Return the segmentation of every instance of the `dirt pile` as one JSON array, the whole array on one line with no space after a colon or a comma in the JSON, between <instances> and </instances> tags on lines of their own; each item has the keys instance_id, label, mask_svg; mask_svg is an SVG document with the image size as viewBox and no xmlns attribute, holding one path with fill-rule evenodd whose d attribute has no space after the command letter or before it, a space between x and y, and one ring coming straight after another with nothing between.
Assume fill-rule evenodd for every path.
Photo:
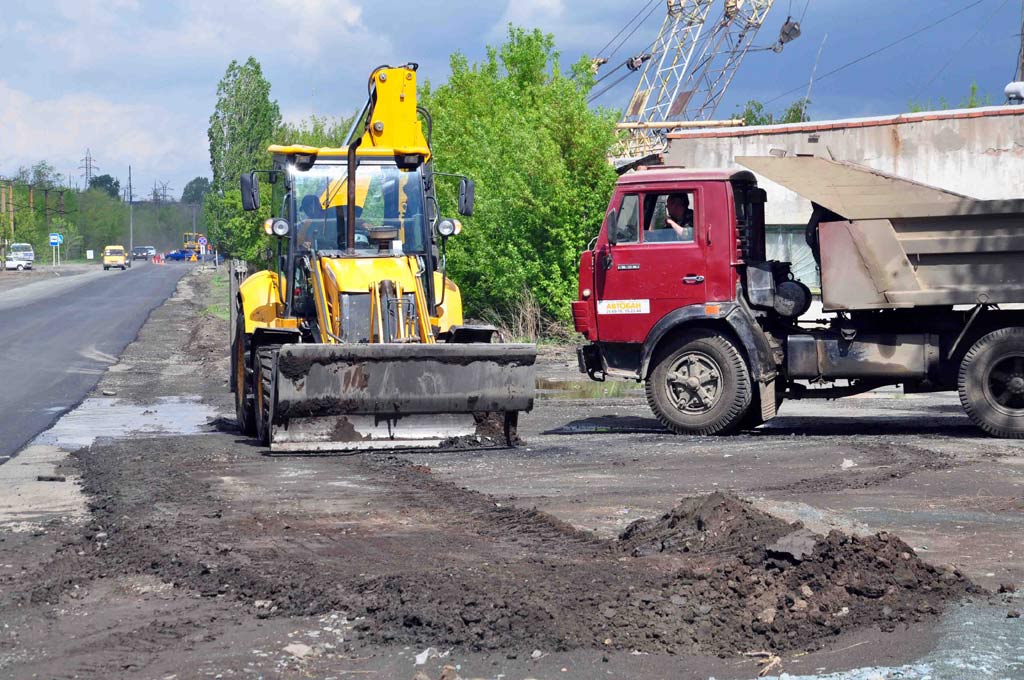
<instances>
[{"instance_id":1,"label":"dirt pile","mask_svg":"<svg viewBox=\"0 0 1024 680\"><path fill-rule=\"evenodd\" d=\"M630 524L618 538L621 548L636 557L640 557L660 553L734 554L748 551L757 546L763 546L790 533L792 529L786 522L757 510L751 505L727 494L716 492L706 496L686 498L657 520L639 519Z\"/></svg>"},{"instance_id":2,"label":"dirt pile","mask_svg":"<svg viewBox=\"0 0 1024 680\"><path fill-rule=\"evenodd\" d=\"M957 571L938 569L921 561L907 544L885 533L861 539L834 532L822 537L762 512L738 498L718 493L684 500L656 521L641 520L630 525L618 540L604 543L605 555L578 546L578 561L550 555L529 555L520 560L413 575L389 576L365 582L359 591L368 618L360 628L367 637L410 642L428 640L483 649L540 647L562 649L584 646L651 651L697 651L728 656L755 649L816 648L843 631L874 625L886 630L939 613L946 602L975 588Z\"/></svg>"}]
</instances>

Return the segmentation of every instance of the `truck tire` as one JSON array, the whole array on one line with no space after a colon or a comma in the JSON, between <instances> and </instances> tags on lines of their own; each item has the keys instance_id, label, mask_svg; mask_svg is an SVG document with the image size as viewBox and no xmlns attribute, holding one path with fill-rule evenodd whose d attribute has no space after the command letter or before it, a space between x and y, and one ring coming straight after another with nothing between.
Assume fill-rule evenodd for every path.
<instances>
[{"instance_id":1,"label":"truck tire","mask_svg":"<svg viewBox=\"0 0 1024 680\"><path fill-rule=\"evenodd\" d=\"M236 419L238 428L243 435L252 436L256 434L255 423L254 403L251 389L253 372L250 363L250 338L245 332L243 312L239 311L237 315L235 334L232 344L233 348L232 358Z\"/></svg>"},{"instance_id":2,"label":"truck tire","mask_svg":"<svg viewBox=\"0 0 1024 680\"><path fill-rule=\"evenodd\" d=\"M965 355L961 363L958 376L958 392L962 406L969 417L977 426L992 436L1004 438L1024 438L1024 327L1011 327L997 330L987 334L977 341Z\"/></svg>"},{"instance_id":3,"label":"truck tire","mask_svg":"<svg viewBox=\"0 0 1024 680\"><path fill-rule=\"evenodd\" d=\"M645 389L649 405L660 422L675 433L704 435L732 433L739 427L752 402L752 389L748 368L740 351L729 339L709 331L695 331L682 336L677 343L661 354L646 381Z\"/></svg>"},{"instance_id":4,"label":"truck tire","mask_svg":"<svg viewBox=\"0 0 1024 680\"><path fill-rule=\"evenodd\" d=\"M270 446L271 436L271 427L276 399L276 361L278 350L278 346L268 346L257 349L258 373L255 377L254 392L255 420L256 437L263 446Z\"/></svg>"}]
</instances>

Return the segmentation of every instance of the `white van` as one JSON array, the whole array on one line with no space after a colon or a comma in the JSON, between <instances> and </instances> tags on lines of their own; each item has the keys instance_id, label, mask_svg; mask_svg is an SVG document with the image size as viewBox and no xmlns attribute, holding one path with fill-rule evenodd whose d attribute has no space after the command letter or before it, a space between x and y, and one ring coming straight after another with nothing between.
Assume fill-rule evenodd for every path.
<instances>
[{"instance_id":1,"label":"white van","mask_svg":"<svg viewBox=\"0 0 1024 680\"><path fill-rule=\"evenodd\" d=\"M30 243L12 243L8 249L5 268L18 270L27 269L32 269L35 257L34 251Z\"/></svg>"}]
</instances>

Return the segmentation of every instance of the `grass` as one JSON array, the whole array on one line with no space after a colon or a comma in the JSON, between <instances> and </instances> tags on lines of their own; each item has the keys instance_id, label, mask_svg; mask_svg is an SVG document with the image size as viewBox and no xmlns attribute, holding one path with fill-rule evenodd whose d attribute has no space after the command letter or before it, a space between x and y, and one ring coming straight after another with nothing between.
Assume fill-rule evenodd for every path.
<instances>
[{"instance_id":1,"label":"grass","mask_svg":"<svg viewBox=\"0 0 1024 680\"><path fill-rule=\"evenodd\" d=\"M500 338L505 342L519 342L558 345L571 344L577 338L574 329L563 322L546 317L531 290L525 289L520 297L504 314L491 310L482 315L485 321L497 327Z\"/></svg>"},{"instance_id":2,"label":"grass","mask_svg":"<svg viewBox=\"0 0 1024 680\"><path fill-rule=\"evenodd\" d=\"M230 321L229 298L229 284L227 268L222 268L219 272L214 275L211 280L211 297L216 300L221 300L208 305L204 310L205 313L221 320L226 321Z\"/></svg>"}]
</instances>

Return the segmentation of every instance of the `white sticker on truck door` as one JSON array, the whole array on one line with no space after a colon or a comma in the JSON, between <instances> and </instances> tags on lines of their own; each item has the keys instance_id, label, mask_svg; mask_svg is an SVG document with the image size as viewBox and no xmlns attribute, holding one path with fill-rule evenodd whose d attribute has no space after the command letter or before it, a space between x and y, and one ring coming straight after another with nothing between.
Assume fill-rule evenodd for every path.
<instances>
[{"instance_id":1,"label":"white sticker on truck door","mask_svg":"<svg viewBox=\"0 0 1024 680\"><path fill-rule=\"evenodd\" d=\"M598 301L597 310L599 315L630 314L650 314L650 302L647 298L637 300L604 300Z\"/></svg>"}]
</instances>

